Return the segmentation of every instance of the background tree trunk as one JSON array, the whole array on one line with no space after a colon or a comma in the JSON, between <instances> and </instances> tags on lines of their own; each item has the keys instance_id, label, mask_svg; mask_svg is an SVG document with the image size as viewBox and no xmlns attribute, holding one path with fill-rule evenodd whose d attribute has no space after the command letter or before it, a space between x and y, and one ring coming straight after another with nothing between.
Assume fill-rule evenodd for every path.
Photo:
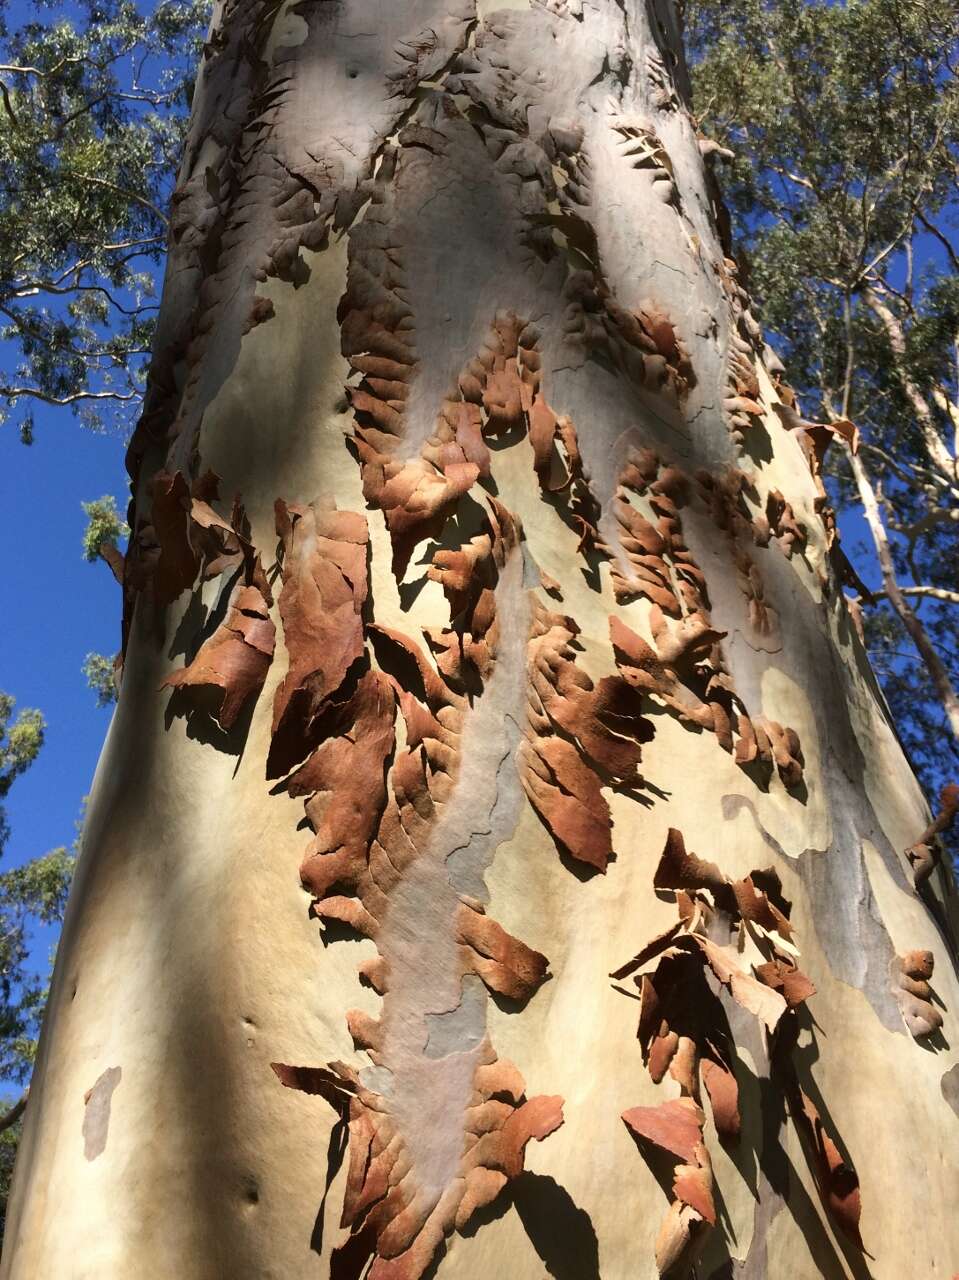
<instances>
[{"instance_id":1,"label":"background tree trunk","mask_svg":"<svg viewBox=\"0 0 959 1280\"><path fill-rule=\"evenodd\" d=\"M948 1276L958 1269L959 1077L950 877L935 868L935 835L841 597L830 518L817 477L827 429L781 423L756 323L716 226L722 220L688 109L676 13L671 3L564 0L533 4L238 0L218 6L179 186L149 404L130 453L135 496L125 577L127 638L122 693L96 781L26 1118L1 1272L15 1280L323 1276L421 1277L616 1280L670 1273L718 1277Z\"/></svg>"}]
</instances>

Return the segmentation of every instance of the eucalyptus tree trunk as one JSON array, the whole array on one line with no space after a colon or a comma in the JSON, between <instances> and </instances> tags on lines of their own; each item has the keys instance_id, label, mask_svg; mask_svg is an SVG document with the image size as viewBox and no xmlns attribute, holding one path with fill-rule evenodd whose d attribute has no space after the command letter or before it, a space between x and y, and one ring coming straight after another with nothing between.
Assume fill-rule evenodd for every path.
<instances>
[{"instance_id":1,"label":"eucalyptus tree trunk","mask_svg":"<svg viewBox=\"0 0 959 1280\"><path fill-rule=\"evenodd\" d=\"M213 22L175 203L171 249L147 409L134 441L121 698L99 768L26 1118L1 1272L15 1280L281 1278L634 1280L638 1277L946 1277L959 1269L959 1084L951 887L935 843L959 800L951 790L931 824L842 600L843 561L818 473L832 428L804 422L770 361L721 232L722 210L690 115L676 10L666 2L559 0L500 9L470 0L227 0Z\"/></svg>"}]
</instances>

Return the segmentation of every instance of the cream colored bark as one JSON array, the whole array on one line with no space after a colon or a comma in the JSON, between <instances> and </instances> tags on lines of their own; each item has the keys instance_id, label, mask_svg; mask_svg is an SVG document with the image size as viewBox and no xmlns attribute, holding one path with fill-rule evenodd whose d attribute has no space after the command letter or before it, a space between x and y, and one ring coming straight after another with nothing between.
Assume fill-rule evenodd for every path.
<instances>
[{"instance_id":1,"label":"cream colored bark","mask_svg":"<svg viewBox=\"0 0 959 1280\"><path fill-rule=\"evenodd\" d=\"M769 1278L949 1276L959 1270L959 1078L951 882L939 872L917 894L907 856L929 819L842 601L815 481L798 437L781 426L747 299L718 240L712 197L687 109L673 5L591 0L473 7L472 0L284 4L235 0L218 11L179 187L150 404L130 454L136 496L126 576L128 635L121 698L98 770L25 1124L0 1273L7 1280L207 1280L361 1275L450 1280L634 1280L659 1274ZM215 689L160 687L214 637L223 646L190 665L191 680L249 682L243 714L222 732ZM681 1111L688 1131L676 1185L647 1133ZM210 467L243 499L250 535L209 524L230 508L196 480ZM637 1039L639 972L657 985L670 1016ZM270 752L301 771L295 799L264 777ZM666 952L611 980L656 935L676 925ZM268 672L267 588L251 547L271 576L277 651ZM859 1173L863 1255L855 1245L855 1199L840 1153ZM673 962L699 983L691 1006L666 978ZM282 582L274 573L277 498L285 548ZM729 1022L730 1046L711 1041L716 1010Z\"/></svg>"}]
</instances>

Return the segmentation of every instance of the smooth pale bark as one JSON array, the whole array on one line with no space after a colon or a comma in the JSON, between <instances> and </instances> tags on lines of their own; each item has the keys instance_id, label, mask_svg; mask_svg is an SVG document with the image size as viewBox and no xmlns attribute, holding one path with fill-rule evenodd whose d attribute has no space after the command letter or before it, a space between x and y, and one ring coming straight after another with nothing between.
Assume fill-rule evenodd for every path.
<instances>
[{"instance_id":1,"label":"smooth pale bark","mask_svg":"<svg viewBox=\"0 0 959 1280\"><path fill-rule=\"evenodd\" d=\"M133 447L135 550L126 564L129 629L121 697L97 775L26 1118L0 1273L7 1280L207 1280L328 1276L348 1186L339 1113L323 1096L284 1087L271 1066L353 1068L370 1102L350 1122L363 1182L363 1125L393 1143L389 1176L424 1227L403 1232L398 1201L355 1249L377 1278L438 1276L629 1280L692 1267L683 1231L705 1248L696 1275L714 1277L949 1276L959 1269L959 1077L949 878L937 873L917 895L906 855L929 821L843 603L808 456L776 416L757 327L719 242L712 196L687 108L673 6L594 0L502 7L469 0L280 4L238 0L217 12L178 194L150 405ZM309 841L301 802L265 781L273 702L295 647L279 579L276 656L260 696L225 734L190 689L160 690L224 618L238 569L162 593L152 534L159 468L192 479L212 467L226 499L240 493L265 567L275 561L274 501L317 505L312 520L336 533L305 542L328 576L311 623L329 642L312 655L323 708L350 693L339 657L389 704L388 776L351 754L374 716L336 730L347 763L330 803L312 807L314 919L298 871ZM717 1139L722 1106L648 1112L698 1089L694 1031L659 1084L642 1060L633 975L609 976L679 920L677 894L653 885L670 828L703 860L693 932L679 926L674 949L700 968L702 1005L728 1016L743 1125L738 1143ZM840 1151L859 1172L864 1258L820 1199L810 1104L836 1146L821 1148L846 1197ZM729 883L772 865L792 906L793 938L740 925ZM793 1011L754 975L771 948L798 961L818 990ZM686 1162L681 1198L621 1117L638 1133L667 1130ZM320 884L334 850L353 841L381 879ZM333 503L369 529L369 588ZM410 478L436 499L434 526L416 525ZM897 958L930 951L934 1006L913 963ZM712 1232L689 1205L707 1191L719 1212ZM396 571L390 538L413 523ZM497 1141L542 1138L507 1159ZM619 715L601 722L598 691L610 693ZM715 633L688 653L707 617Z\"/></svg>"}]
</instances>

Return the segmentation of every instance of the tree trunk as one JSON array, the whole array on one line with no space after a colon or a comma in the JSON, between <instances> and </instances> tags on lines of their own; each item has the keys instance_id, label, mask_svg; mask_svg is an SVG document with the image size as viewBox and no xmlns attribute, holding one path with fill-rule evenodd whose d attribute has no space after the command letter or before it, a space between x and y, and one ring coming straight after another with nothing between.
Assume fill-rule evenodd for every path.
<instances>
[{"instance_id":1,"label":"tree trunk","mask_svg":"<svg viewBox=\"0 0 959 1280\"><path fill-rule=\"evenodd\" d=\"M675 9L661 0L556 0L533 4L228 0L215 15L174 210L172 243L147 411L135 437L122 693L96 780L25 1124L3 1258L2 1277L171 1280L333 1277L570 1280L698 1277L947 1276L958 1270L959 1080L951 882L935 856L955 795L932 827L841 598L829 515L817 478L825 429L785 430L748 301L716 230L721 216L689 113Z\"/></svg>"},{"instance_id":2,"label":"tree trunk","mask_svg":"<svg viewBox=\"0 0 959 1280\"><path fill-rule=\"evenodd\" d=\"M898 583L892 549L887 535L875 490L860 458L854 454L850 454L850 464L862 504L864 516L872 537L881 574L886 597L915 646L928 675L955 739L955 745L959 747L959 699L948 672L925 628L906 598L906 593Z\"/></svg>"}]
</instances>

